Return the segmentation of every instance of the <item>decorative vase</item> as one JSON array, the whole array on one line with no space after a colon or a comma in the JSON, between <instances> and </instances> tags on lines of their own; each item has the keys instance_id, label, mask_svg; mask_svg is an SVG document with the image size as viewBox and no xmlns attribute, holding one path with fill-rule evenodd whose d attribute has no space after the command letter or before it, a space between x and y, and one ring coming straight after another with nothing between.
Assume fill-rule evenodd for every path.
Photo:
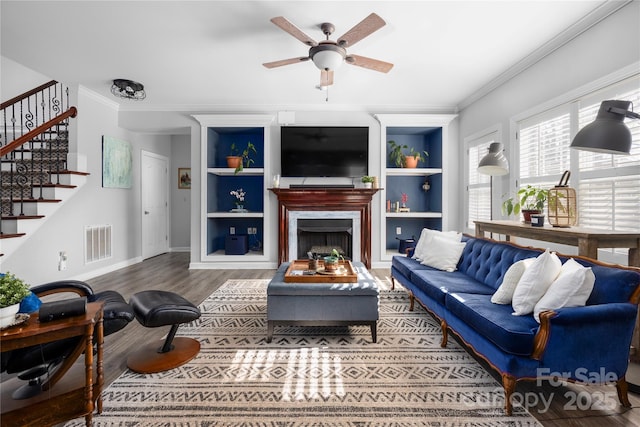
<instances>
[{"instance_id":1,"label":"decorative vase","mask_svg":"<svg viewBox=\"0 0 640 427\"><path fill-rule=\"evenodd\" d=\"M240 211L244 209L244 205L240 204L236 204L236 208L239 212Z\"/></svg>"},{"instance_id":2,"label":"decorative vase","mask_svg":"<svg viewBox=\"0 0 640 427\"><path fill-rule=\"evenodd\" d=\"M15 320L20 307L20 303L6 307L0 308L0 328L4 328L11 325Z\"/></svg>"},{"instance_id":3,"label":"decorative vase","mask_svg":"<svg viewBox=\"0 0 640 427\"><path fill-rule=\"evenodd\" d=\"M228 167L231 168L235 169L240 166L242 161L242 157L238 156L227 156L226 158Z\"/></svg>"}]
</instances>

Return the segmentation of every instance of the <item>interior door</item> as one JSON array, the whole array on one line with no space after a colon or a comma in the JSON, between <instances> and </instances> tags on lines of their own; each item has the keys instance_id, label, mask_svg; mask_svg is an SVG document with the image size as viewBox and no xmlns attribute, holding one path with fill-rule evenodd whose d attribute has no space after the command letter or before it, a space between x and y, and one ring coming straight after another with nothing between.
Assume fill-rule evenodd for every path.
<instances>
[{"instance_id":1,"label":"interior door","mask_svg":"<svg viewBox=\"0 0 640 427\"><path fill-rule=\"evenodd\" d=\"M168 168L168 158L154 153L142 151L141 160L142 230L142 258L146 259L169 251L168 230L168 193L169 189Z\"/></svg>"}]
</instances>

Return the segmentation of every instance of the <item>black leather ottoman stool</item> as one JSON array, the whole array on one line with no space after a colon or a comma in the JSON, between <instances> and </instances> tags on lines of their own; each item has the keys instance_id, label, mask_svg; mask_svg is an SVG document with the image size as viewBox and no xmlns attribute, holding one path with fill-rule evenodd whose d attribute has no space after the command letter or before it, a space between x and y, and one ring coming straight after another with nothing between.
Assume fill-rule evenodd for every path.
<instances>
[{"instance_id":1,"label":"black leather ottoman stool","mask_svg":"<svg viewBox=\"0 0 640 427\"><path fill-rule=\"evenodd\" d=\"M139 292L133 295L129 302L134 312L136 318L143 326L152 328L171 325L171 328L163 344L159 348L157 342L145 345L139 350L129 356L127 360L127 366L132 370L139 373L154 373L169 370L185 364L196 356L200 349L200 343L196 339L185 337L174 337L180 324L190 322L199 318L201 314L200 310L186 299L172 292L153 290Z\"/></svg>"}]
</instances>

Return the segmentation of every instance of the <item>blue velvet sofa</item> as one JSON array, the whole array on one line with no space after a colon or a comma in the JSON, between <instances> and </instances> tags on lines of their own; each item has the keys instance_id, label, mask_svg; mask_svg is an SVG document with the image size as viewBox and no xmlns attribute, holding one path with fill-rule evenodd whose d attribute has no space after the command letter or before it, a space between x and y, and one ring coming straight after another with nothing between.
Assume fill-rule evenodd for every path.
<instances>
[{"instance_id":1,"label":"blue velvet sofa","mask_svg":"<svg viewBox=\"0 0 640 427\"><path fill-rule=\"evenodd\" d=\"M412 310L415 299L440 322L443 336L441 346L446 347L449 332L454 334L479 357L485 360L500 373L505 393L505 409L508 414L512 412L511 397L519 380L533 380L541 378L560 378L577 382L615 382L619 399L624 406L630 406L625 378L640 293L640 270L606 264L581 257L572 257L582 265L591 267L596 278L593 290L585 307L564 308L541 312L539 324L532 316L514 316L511 305L499 305L491 302L492 295L500 285L507 268L520 259L536 257L542 253L542 249L527 248L510 243L466 236L461 240L467 243L454 272L441 271L421 264L411 257L411 251L405 256L393 256L391 274L393 285L396 281L409 291ZM563 263L570 257L558 255Z\"/></svg>"}]
</instances>

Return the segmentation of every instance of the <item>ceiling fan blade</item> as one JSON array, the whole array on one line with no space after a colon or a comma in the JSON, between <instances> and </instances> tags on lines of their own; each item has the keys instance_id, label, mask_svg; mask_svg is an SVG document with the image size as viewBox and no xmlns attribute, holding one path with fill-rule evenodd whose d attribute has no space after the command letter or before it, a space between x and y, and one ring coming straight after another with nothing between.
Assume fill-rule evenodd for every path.
<instances>
[{"instance_id":1,"label":"ceiling fan blade","mask_svg":"<svg viewBox=\"0 0 640 427\"><path fill-rule=\"evenodd\" d=\"M349 55L345 58L345 62L352 65L356 65L365 68L384 73L388 72L393 68L394 64L370 58L357 55Z\"/></svg>"},{"instance_id":2,"label":"ceiling fan blade","mask_svg":"<svg viewBox=\"0 0 640 427\"><path fill-rule=\"evenodd\" d=\"M309 46L317 46L317 42L306 34L292 23L282 16L271 18L271 22L280 28L305 44Z\"/></svg>"},{"instance_id":3,"label":"ceiling fan blade","mask_svg":"<svg viewBox=\"0 0 640 427\"><path fill-rule=\"evenodd\" d=\"M386 22L381 17L374 13L372 13L337 40L338 44L343 47L349 47L386 25Z\"/></svg>"},{"instance_id":4,"label":"ceiling fan blade","mask_svg":"<svg viewBox=\"0 0 640 427\"><path fill-rule=\"evenodd\" d=\"M334 74L333 70L321 70L321 75L320 86L323 87L329 86L333 84L333 78Z\"/></svg>"},{"instance_id":5,"label":"ceiling fan blade","mask_svg":"<svg viewBox=\"0 0 640 427\"><path fill-rule=\"evenodd\" d=\"M281 60L265 63L263 63L263 66L270 69L286 65L298 63L303 62L309 60L309 57L296 57L298 58L293 58Z\"/></svg>"}]
</instances>

